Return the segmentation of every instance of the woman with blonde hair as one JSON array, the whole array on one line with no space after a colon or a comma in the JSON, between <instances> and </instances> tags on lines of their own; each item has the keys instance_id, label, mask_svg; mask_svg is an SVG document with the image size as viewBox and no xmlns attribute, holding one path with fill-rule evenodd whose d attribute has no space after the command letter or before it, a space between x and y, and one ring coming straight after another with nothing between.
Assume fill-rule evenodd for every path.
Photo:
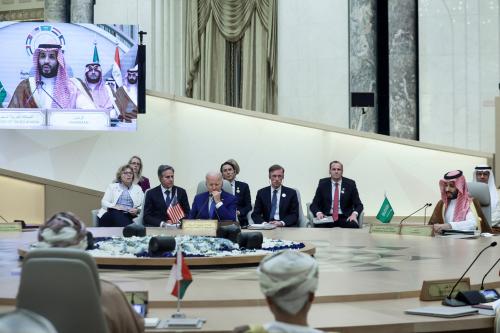
<instances>
[{"instance_id":1,"label":"woman with blonde hair","mask_svg":"<svg viewBox=\"0 0 500 333\"><path fill-rule=\"evenodd\" d=\"M150 183L148 178L142 175L142 168L143 170L142 159L138 156L135 155L130 158L128 163L132 168L134 172L135 176L135 178L134 183L140 186L143 192L150 188Z\"/></svg>"}]
</instances>

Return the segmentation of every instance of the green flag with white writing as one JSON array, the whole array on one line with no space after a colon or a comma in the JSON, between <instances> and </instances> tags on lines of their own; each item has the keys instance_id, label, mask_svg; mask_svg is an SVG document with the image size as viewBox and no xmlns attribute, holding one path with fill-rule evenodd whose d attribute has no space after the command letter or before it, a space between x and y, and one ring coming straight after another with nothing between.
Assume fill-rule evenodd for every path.
<instances>
[{"instance_id":1,"label":"green flag with white writing","mask_svg":"<svg viewBox=\"0 0 500 333\"><path fill-rule=\"evenodd\" d=\"M389 223L394 215L394 211L387 197L385 197L383 202L378 213L376 217L376 219L382 222L383 223Z\"/></svg>"},{"instance_id":2,"label":"green flag with white writing","mask_svg":"<svg viewBox=\"0 0 500 333\"><path fill-rule=\"evenodd\" d=\"M7 96L7 93L3 85L0 80L0 108L2 104L3 103Z\"/></svg>"}]
</instances>

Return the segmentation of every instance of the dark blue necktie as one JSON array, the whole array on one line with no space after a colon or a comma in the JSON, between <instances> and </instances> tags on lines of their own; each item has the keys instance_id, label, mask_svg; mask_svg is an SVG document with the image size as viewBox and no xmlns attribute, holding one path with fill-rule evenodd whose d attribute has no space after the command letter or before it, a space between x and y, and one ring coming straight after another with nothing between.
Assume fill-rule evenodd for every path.
<instances>
[{"instance_id":1,"label":"dark blue necktie","mask_svg":"<svg viewBox=\"0 0 500 333\"><path fill-rule=\"evenodd\" d=\"M215 211L216 207L215 200L214 202L213 197L210 201L209 213L209 217L211 220L214 216Z\"/></svg>"},{"instance_id":2,"label":"dark blue necktie","mask_svg":"<svg viewBox=\"0 0 500 333\"><path fill-rule=\"evenodd\" d=\"M170 190L166 190L165 192L166 196L166 199L165 200L167 208L170 206L171 201Z\"/></svg>"},{"instance_id":3,"label":"dark blue necktie","mask_svg":"<svg viewBox=\"0 0 500 333\"><path fill-rule=\"evenodd\" d=\"M277 206L277 194L278 190L275 189L273 192L273 194L271 204L271 210L269 218L269 221L273 221Z\"/></svg>"}]
</instances>

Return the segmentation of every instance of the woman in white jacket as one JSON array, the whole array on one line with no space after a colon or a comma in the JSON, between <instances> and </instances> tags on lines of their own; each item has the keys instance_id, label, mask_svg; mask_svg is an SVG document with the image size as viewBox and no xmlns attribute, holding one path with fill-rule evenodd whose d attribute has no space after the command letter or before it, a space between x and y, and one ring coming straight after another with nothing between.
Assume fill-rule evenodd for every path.
<instances>
[{"instance_id":1,"label":"woman in white jacket","mask_svg":"<svg viewBox=\"0 0 500 333\"><path fill-rule=\"evenodd\" d=\"M101 201L102 208L98 211L99 223L99 227L123 227L129 224L133 223L133 219L139 214L139 210L143 202L144 195L140 186L134 184L134 173L132 167L128 165L124 165L118 169L116 176L115 182L109 185L106 190L103 198Z\"/></svg>"}]
</instances>

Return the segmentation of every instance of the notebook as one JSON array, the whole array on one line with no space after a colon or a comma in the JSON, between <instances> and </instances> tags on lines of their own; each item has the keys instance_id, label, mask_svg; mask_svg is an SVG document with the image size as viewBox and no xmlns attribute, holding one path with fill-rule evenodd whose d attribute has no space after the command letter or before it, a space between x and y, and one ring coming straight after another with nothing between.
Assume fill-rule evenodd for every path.
<instances>
[{"instance_id":1,"label":"notebook","mask_svg":"<svg viewBox=\"0 0 500 333\"><path fill-rule=\"evenodd\" d=\"M276 228L276 225L268 223L264 223L262 224L252 224L248 226L248 229L251 230L271 230Z\"/></svg>"},{"instance_id":2,"label":"notebook","mask_svg":"<svg viewBox=\"0 0 500 333\"><path fill-rule=\"evenodd\" d=\"M459 317L476 314L478 313L478 309L475 309L470 306L455 307L439 306L430 306L426 307L421 307L413 309L406 310L405 313L409 314L429 316L437 317L450 318L454 318Z\"/></svg>"},{"instance_id":3,"label":"notebook","mask_svg":"<svg viewBox=\"0 0 500 333\"><path fill-rule=\"evenodd\" d=\"M327 216L321 219L313 218L313 222L316 226L317 223L318 225L320 224L333 223L333 219L332 216Z\"/></svg>"}]
</instances>

